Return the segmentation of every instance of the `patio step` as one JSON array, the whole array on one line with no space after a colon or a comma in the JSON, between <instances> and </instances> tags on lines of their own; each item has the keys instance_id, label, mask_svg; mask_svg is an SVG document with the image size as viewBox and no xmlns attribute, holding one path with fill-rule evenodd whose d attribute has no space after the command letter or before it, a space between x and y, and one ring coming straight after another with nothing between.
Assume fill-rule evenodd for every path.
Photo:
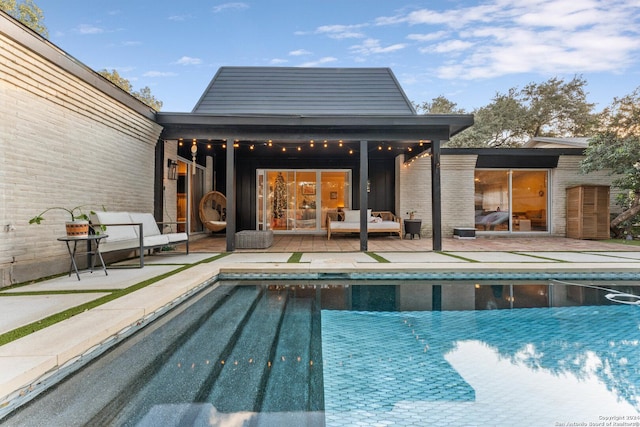
<instances>
[{"instance_id":1,"label":"patio step","mask_svg":"<svg viewBox=\"0 0 640 427\"><path fill-rule=\"evenodd\" d=\"M264 391L264 387L273 353L272 347L277 337L287 300L286 296L279 293L266 291L262 296L243 328L237 339L220 372L207 396L202 396L202 401L210 402L220 412L228 413L237 412L258 412Z\"/></svg>"},{"instance_id":2,"label":"patio step","mask_svg":"<svg viewBox=\"0 0 640 427\"><path fill-rule=\"evenodd\" d=\"M158 425L157 421L165 421L167 411L179 420L189 416L191 402L197 402L202 389L208 389L222 367L220 361L225 359L233 346L234 338L243 327L261 294L261 290L255 287L236 287L231 295L216 305L215 309L209 310L188 328L181 331L183 338L175 342L168 337L171 344L169 348L160 350L165 355L146 367L145 375L122 389L128 391L122 394L117 406L115 401L105 409L108 419L104 419L99 415L90 422L91 425L105 425L105 420L109 424L122 425L147 413L140 425ZM169 324L162 328L161 333L169 332L173 325ZM198 307L190 307L184 312L197 311ZM114 412L119 414L113 419Z\"/></svg>"}]
</instances>

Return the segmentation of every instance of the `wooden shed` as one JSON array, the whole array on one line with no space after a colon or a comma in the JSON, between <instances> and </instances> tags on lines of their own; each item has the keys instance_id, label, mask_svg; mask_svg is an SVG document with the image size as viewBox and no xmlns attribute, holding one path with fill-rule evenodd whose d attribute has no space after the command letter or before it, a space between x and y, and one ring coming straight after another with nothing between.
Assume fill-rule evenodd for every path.
<instances>
[{"instance_id":1,"label":"wooden shed","mask_svg":"<svg viewBox=\"0 0 640 427\"><path fill-rule=\"evenodd\" d=\"M610 238L610 187L602 185L580 185L567 188L567 195L566 199L567 207L567 217L566 236L570 238L583 239L606 239Z\"/></svg>"}]
</instances>

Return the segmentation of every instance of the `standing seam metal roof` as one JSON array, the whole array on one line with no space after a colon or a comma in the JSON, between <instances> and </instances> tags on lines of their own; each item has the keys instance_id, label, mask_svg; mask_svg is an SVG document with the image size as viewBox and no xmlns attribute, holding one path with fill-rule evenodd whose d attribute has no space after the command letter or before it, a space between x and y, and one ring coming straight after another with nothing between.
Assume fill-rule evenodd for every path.
<instances>
[{"instance_id":1,"label":"standing seam metal roof","mask_svg":"<svg viewBox=\"0 0 640 427\"><path fill-rule=\"evenodd\" d=\"M346 115L416 115L415 110L389 68L307 68L285 67L221 67L194 108L192 113L215 114L243 114Z\"/></svg>"}]
</instances>

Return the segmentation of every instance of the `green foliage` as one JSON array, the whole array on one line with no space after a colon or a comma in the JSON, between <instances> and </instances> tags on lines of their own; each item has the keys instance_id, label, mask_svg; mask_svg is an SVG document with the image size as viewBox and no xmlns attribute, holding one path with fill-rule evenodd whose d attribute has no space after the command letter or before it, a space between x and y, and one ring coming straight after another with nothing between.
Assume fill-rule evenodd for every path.
<instances>
[{"instance_id":1,"label":"green foliage","mask_svg":"<svg viewBox=\"0 0 640 427\"><path fill-rule=\"evenodd\" d=\"M621 98L615 98L613 102L600 116L600 129L589 141L589 145L585 153L585 158L580 165L583 173L604 170L615 176L612 185L622 191L617 200L618 204L623 208L623 212L611 221L611 229L620 235L620 230L627 228L635 222L640 211L640 87L630 94Z\"/></svg>"},{"instance_id":2,"label":"green foliage","mask_svg":"<svg viewBox=\"0 0 640 427\"><path fill-rule=\"evenodd\" d=\"M450 147L511 147L520 145L526 138L526 122L527 110L518 99L515 89L511 89L507 94L497 94L491 104L474 111L474 126L462 133L452 138L448 145Z\"/></svg>"},{"instance_id":3,"label":"green foliage","mask_svg":"<svg viewBox=\"0 0 640 427\"><path fill-rule=\"evenodd\" d=\"M123 77L114 69L110 71L104 69L98 72L98 73L126 92L130 94L156 111L160 111L163 105L162 101L156 99L151 93L150 88L146 86L138 91L134 91L132 86L129 80Z\"/></svg>"},{"instance_id":4,"label":"green foliage","mask_svg":"<svg viewBox=\"0 0 640 427\"><path fill-rule=\"evenodd\" d=\"M52 210L62 210L68 213L72 222L78 220L90 221L89 215L85 213L82 209L88 205L82 205L71 208L59 207L54 207L48 208L39 214L35 216L29 220L29 224L41 224L42 221L44 221L44 214ZM106 232L106 226L100 224L99 229ZM94 215L96 211L90 210L89 213L90 215ZM94 231L98 231L98 227L94 227ZM103 211L106 211L106 207L102 206Z\"/></svg>"},{"instance_id":5,"label":"green foliage","mask_svg":"<svg viewBox=\"0 0 640 427\"><path fill-rule=\"evenodd\" d=\"M160 111L162 107L163 103L162 101L158 100L152 95L149 87L145 86L141 90L132 92L132 95L156 111Z\"/></svg>"},{"instance_id":6,"label":"green foliage","mask_svg":"<svg viewBox=\"0 0 640 427\"><path fill-rule=\"evenodd\" d=\"M71 208L59 207L52 207L48 208L39 214L35 216L29 220L29 224L40 224L44 219L43 215L48 212L52 210L62 210L68 213L71 221L80 220L84 220L89 221L89 216L81 209L88 205L82 205ZM90 214L95 214L95 211L90 211Z\"/></svg>"},{"instance_id":7,"label":"green foliage","mask_svg":"<svg viewBox=\"0 0 640 427\"><path fill-rule=\"evenodd\" d=\"M447 146L451 147L517 147L532 138L541 136L558 137L584 136L589 135L597 121L592 111L595 105L587 102L585 89L587 81L579 77L575 77L567 83L562 79L552 78L542 83L530 83L521 90L512 87L506 94L497 93L490 104L473 111L475 123L471 128L452 138Z\"/></svg>"},{"instance_id":8,"label":"green foliage","mask_svg":"<svg viewBox=\"0 0 640 427\"><path fill-rule=\"evenodd\" d=\"M44 37L48 39L48 30L43 23L44 19L44 16L41 9L31 0L22 0L19 2L16 0L0 0L0 9L19 21L26 26Z\"/></svg>"},{"instance_id":9,"label":"green foliage","mask_svg":"<svg viewBox=\"0 0 640 427\"><path fill-rule=\"evenodd\" d=\"M432 100L431 102L425 102L420 105L415 105L416 110L425 114L463 114L465 113L464 109L457 108L457 104L449 100L445 96L440 95Z\"/></svg>"},{"instance_id":10,"label":"green foliage","mask_svg":"<svg viewBox=\"0 0 640 427\"><path fill-rule=\"evenodd\" d=\"M591 113L595 105L587 102L585 88L588 82L580 77L575 77L570 81L565 83L563 79L551 78L546 82L538 84L530 83L520 93L521 99L527 110L526 122L527 126L526 130L529 137L546 136L553 136L562 137L587 135L592 129L595 122L595 116Z\"/></svg>"}]
</instances>

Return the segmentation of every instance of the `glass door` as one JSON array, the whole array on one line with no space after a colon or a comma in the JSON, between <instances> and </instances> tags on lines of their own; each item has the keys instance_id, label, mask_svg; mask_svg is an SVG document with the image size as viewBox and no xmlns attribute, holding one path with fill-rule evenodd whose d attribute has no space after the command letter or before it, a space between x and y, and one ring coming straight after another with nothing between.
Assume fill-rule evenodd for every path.
<instances>
[{"instance_id":1,"label":"glass door","mask_svg":"<svg viewBox=\"0 0 640 427\"><path fill-rule=\"evenodd\" d=\"M549 174L548 170L475 170L475 228L480 231L509 231L516 232L549 231L547 215L549 203L548 188L549 190L548 178Z\"/></svg>"},{"instance_id":2,"label":"glass door","mask_svg":"<svg viewBox=\"0 0 640 427\"><path fill-rule=\"evenodd\" d=\"M258 170L256 179L257 193L257 229L287 232L312 232L322 230L325 226L326 217L329 212L336 212L350 206L350 186L351 172L347 170L326 171L318 170Z\"/></svg>"}]
</instances>

